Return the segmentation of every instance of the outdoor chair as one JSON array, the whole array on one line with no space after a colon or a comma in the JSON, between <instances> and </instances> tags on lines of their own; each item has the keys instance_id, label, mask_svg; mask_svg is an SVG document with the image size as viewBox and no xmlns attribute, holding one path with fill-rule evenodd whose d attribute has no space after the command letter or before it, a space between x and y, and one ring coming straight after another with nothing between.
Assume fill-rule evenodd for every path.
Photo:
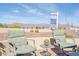
<instances>
[{"instance_id":1,"label":"outdoor chair","mask_svg":"<svg viewBox=\"0 0 79 59\"><path fill-rule=\"evenodd\" d=\"M68 55L71 56L79 56L79 47L77 46L76 52L72 51L68 52Z\"/></svg>"},{"instance_id":2,"label":"outdoor chair","mask_svg":"<svg viewBox=\"0 0 79 59\"><path fill-rule=\"evenodd\" d=\"M25 33L24 29L20 30L21 29L17 30L13 29L15 30L8 30L8 38L9 48L10 52L12 52L17 56L25 55L32 52L35 53L36 50L35 45L33 44L33 46L32 46L29 44L27 39ZM35 42L33 40L33 43ZM35 55L36 55L37 54L35 54Z\"/></svg>"},{"instance_id":3,"label":"outdoor chair","mask_svg":"<svg viewBox=\"0 0 79 59\"><path fill-rule=\"evenodd\" d=\"M66 40L65 33L64 35L64 30L60 30L56 29L58 30L54 30L53 34L54 36L54 38L56 42L60 47L63 51L64 48L71 48L75 49L76 45L77 46L75 43L68 43Z\"/></svg>"}]
</instances>

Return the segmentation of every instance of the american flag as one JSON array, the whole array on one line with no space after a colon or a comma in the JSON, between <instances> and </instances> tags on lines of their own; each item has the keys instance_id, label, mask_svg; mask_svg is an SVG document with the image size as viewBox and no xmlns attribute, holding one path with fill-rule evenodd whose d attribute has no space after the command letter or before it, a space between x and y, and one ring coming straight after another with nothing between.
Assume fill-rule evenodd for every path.
<instances>
[{"instance_id":1,"label":"american flag","mask_svg":"<svg viewBox=\"0 0 79 59\"><path fill-rule=\"evenodd\" d=\"M55 26L56 22L56 19L51 19L51 24L53 25L54 24Z\"/></svg>"},{"instance_id":2,"label":"american flag","mask_svg":"<svg viewBox=\"0 0 79 59\"><path fill-rule=\"evenodd\" d=\"M50 21L53 26L53 24L56 25L57 21L57 16L58 18L57 12L55 13L51 13L50 17Z\"/></svg>"}]
</instances>

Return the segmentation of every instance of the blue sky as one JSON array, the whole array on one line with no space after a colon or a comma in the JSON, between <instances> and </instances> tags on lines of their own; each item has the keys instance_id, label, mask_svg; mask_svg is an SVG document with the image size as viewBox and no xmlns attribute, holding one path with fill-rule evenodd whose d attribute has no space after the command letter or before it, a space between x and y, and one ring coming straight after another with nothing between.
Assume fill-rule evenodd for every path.
<instances>
[{"instance_id":1,"label":"blue sky","mask_svg":"<svg viewBox=\"0 0 79 59\"><path fill-rule=\"evenodd\" d=\"M72 4L74 3L66 4L62 3L64 4L47 3L38 3L40 4L36 3L35 4L33 3L28 3L24 4L20 3L16 4L11 4L5 3L7 4L0 4L0 23L7 23L5 24L14 23L20 23L31 24L35 23L33 24L39 24L37 23L41 24L40 23L50 24L50 17L49 17L51 12L54 11L58 11L59 15L59 20L58 18L59 22L59 23L64 24L69 24L73 23L73 25L79 25L78 23L79 21L79 4L74 4L76 3Z\"/></svg>"}]
</instances>

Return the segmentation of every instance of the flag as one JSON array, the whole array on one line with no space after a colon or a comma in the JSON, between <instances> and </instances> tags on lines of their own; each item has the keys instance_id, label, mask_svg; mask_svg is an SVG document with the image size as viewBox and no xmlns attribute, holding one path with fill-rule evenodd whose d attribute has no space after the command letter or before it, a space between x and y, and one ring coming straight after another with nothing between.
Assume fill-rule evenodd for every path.
<instances>
[{"instance_id":1,"label":"flag","mask_svg":"<svg viewBox=\"0 0 79 59\"><path fill-rule=\"evenodd\" d=\"M57 16L58 18L57 12L53 12L55 13L51 13L50 18L50 22L52 25L56 25L57 23Z\"/></svg>"},{"instance_id":2,"label":"flag","mask_svg":"<svg viewBox=\"0 0 79 59\"><path fill-rule=\"evenodd\" d=\"M50 20L52 25L54 25L52 24L56 25L56 19L52 19Z\"/></svg>"}]
</instances>

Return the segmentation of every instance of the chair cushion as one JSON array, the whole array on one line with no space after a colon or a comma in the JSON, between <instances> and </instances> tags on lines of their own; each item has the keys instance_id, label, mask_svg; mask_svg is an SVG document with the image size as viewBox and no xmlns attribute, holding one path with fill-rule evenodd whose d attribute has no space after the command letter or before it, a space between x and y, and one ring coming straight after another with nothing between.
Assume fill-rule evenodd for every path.
<instances>
[{"instance_id":1,"label":"chair cushion","mask_svg":"<svg viewBox=\"0 0 79 59\"><path fill-rule=\"evenodd\" d=\"M27 39L24 37L17 37L13 38L10 38L8 39L9 41L10 42L16 45L16 46L27 45Z\"/></svg>"},{"instance_id":2,"label":"chair cushion","mask_svg":"<svg viewBox=\"0 0 79 59\"><path fill-rule=\"evenodd\" d=\"M64 35L64 31L62 30L55 30L54 32L54 36L63 36Z\"/></svg>"},{"instance_id":3,"label":"chair cushion","mask_svg":"<svg viewBox=\"0 0 79 59\"><path fill-rule=\"evenodd\" d=\"M19 54L23 54L35 51L36 50L35 47L34 47L27 45L25 46L21 45L23 46L18 46L16 52L14 53Z\"/></svg>"},{"instance_id":4,"label":"chair cushion","mask_svg":"<svg viewBox=\"0 0 79 59\"><path fill-rule=\"evenodd\" d=\"M66 48L75 47L77 46L73 43L65 43L61 42L60 45L61 48Z\"/></svg>"},{"instance_id":5,"label":"chair cushion","mask_svg":"<svg viewBox=\"0 0 79 59\"><path fill-rule=\"evenodd\" d=\"M8 37L15 37L24 36L25 35L25 31L23 30L9 30L8 33Z\"/></svg>"},{"instance_id":6,"label":"chair cushion","mask_svg":"<svg viewBox=\"0 0 79 59\"><path fill-rule=\"evenodd\" d=\"M66 40L65 36L54 36L55 39L57 43L59 43L64 42L62 43L66 42L65 38Z\"/></svg>"}]
</instances>

